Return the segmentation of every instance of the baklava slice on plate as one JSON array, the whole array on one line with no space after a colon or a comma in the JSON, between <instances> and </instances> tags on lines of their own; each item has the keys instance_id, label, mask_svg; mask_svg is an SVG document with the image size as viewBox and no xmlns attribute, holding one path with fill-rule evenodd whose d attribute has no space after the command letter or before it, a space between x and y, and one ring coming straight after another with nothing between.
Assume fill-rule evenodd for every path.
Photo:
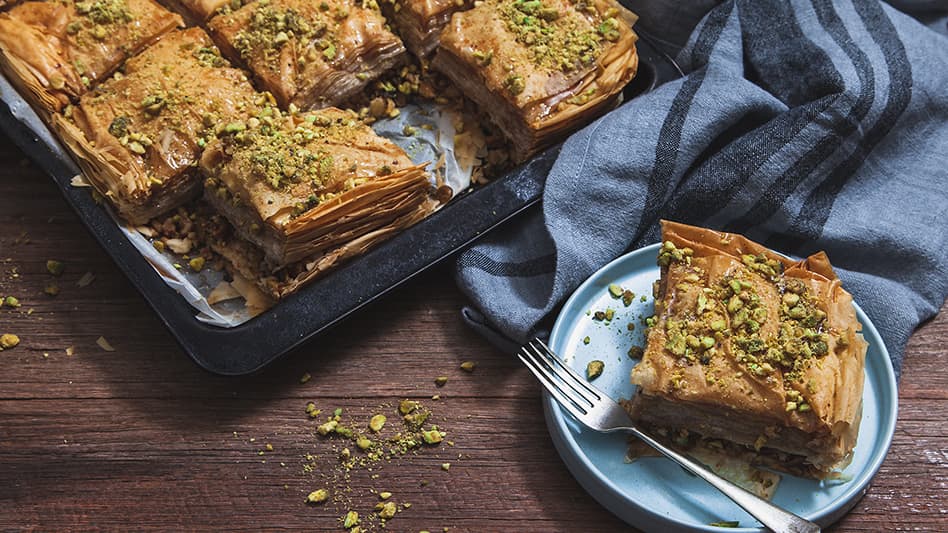
<instances>
[{"instance_id":1,"label":"baklava slice on plate","mask_svg":"<svg viewBox=\"0 0 948 533\"><path fill-rule=\"evenodd\" d=\"M515 160L522 161L539 150L560 140L568 133L586 124L615 104L623 88L635 75L637 68L636 37L630 26L636 17L613 0L484 0L471 10L455 13L441 35L440 44L432 65L450 78L466 96L479 105L511 141Z\"/></svg>"},{"instance_id":2,"label":"baklava slice on plate","mask_svg":"<svg viewBox=\"0 0 948 533\"><path fill-rule=\"evenodd\" d=\"M122 216L133 223L142 223L177 206L198 194L202 181L197 166L202 147L218 133L249 116L261 105L266 105L268 95L256 93L243 72L231 67L200 27L171 33L126 63L124 70L82 97L79 104L54 117L54 126L94 187L114 205Z\"/></svg>"},{"instance_id":3,"label":"baklava slice on plate","mask_svg":"<svg viewBox=\"0 0 948 533\"><path fill-rule=\"evenodd\" d=\"M469 9L474 5L474 0L395 0L391 2L382 1L383 10L398 30L407 48L419 58L424 58L431 54L437 46L441 32L448 23L452 15L456 12Z\"/></svg>"},{"instance_id":4,"label":"baklava slice on plate","mask_svg":"<svg viewBox=\"0 0 948 533\"><path fill-rule=\"evenodd\" d=\"M209 29L226 55L242 62L251 70L263 88L272 93L283 108L293 104L302 110L334 105L347 99L383 73L403 60L405 50L400 40L386 28L386 22L377 10L361 7L361 3L342 0L259 0L230 13L216 16L209 22Z\"/></svg>"},{"instance_id":5,"label":"baklava slice on plate","mask_svg":"<svg viewBox=\"0 0 948 533\"><path fill-rule=\"evenodd\" d=\"M752 451L759 463L805 477L829 478L850 462L860 424L866 348L850 294L843 289L824 252L799 261L790 260L740 236L663 221L663 244L658 258L662 276L656 287L655 315L649 329L645 354L632 373L632 382L639 387L628 408L635 419L654 428L666 428L737 445L741 451Z\"/></svg>"},{"instance_id":6,"label":"baklava slice on plate","mask_svg":"<svg viewBox=\"0 0 948 533\"><path fill-rule=\"evenodd\" d=\"M23 2L0 15L0 66L11 81L39 112L47 117L60 110L116 70L126 58L134 55L164 34L183 24L182 19L151 0L51 0Z\"/></svg>"},{"instance_id":7,"label":"baklava slice on plate","mask_svg":"<svg viewBox=\"0 0 948 533\"><path fill-rule=\"evenodd\" d=\"M225 252L235 267L244 266L244 275L266 285L260 280L283 268L294 272L279 287L269 286L267 291L278 297L295 289L303 278L325 270L340 259L365 250L368 246L421 219L433 210L432 187L423 165L415 165L400 147L377 135L352 112L328 108L304 114L281 114L277 111L253 118L236 131L220 136L202 155L201 168L205 175L205 199L230 222L238 236L252 246L234 245L247 251L239 258Z\"/></svg>"}]
</instances>

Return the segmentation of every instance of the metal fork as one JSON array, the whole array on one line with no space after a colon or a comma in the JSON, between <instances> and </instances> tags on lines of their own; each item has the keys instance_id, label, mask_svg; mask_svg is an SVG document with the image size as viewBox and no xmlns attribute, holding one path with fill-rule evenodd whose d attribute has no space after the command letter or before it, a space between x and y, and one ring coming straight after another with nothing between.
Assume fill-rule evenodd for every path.
<instances>
[{"instance_id":1,"label":"metal fork","mask_svg":"<svg viewBox=\"0 0 948 533\"><path fill-rule=\"evenodd\" d=\"M631 433L688 471L705 480L770 529L777 532L804 533L816 533L821 530L818 525L780 508L732 483L720 477L691 457L667 447L637 427L624 408L593 386L566 364L539 338L521 347L518 356L552 396L581 423L594 430L605 433L620 431Z\"/></svg>"}]
</instances>

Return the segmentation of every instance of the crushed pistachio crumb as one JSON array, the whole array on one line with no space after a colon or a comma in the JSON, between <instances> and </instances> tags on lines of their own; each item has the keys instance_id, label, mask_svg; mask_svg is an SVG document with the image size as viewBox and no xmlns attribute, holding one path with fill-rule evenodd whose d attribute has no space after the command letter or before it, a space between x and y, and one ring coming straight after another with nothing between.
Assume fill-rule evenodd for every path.
<instances>
[{"instance_id":1,"label":"crushed pistachio crumb","mask_svg":"<svg viewBox=\"0 0 948 533\"><path fill-rule=\"evenodd\" d=\"M18 335L7 333L0 335L0 350L4 350L16 347L20 342Z\"/></svg>"},{"instance_id":2,"label":"crushed pistachio crumb","mask_svg":"<svg viewBox=\"0 0 948 533\"><path fill-rule=\"evenodd\" d=\"M206 263L206 259L201 256L190 259L188 263L190 267L194 272L198 272L202 271Z\"/></svg>"},{"instance_id":3,"label":"crushed pistachio crumb","mask_svg":"<svg viewBox=\"0 0 948 533\"><path fill-rule=\"evenodd\" d=\"M591 340L589 336L585 336L583 339L583 344L587 345L590 344Z\"/></svg>"},{"instance_id":4,"label":"crushed pistachio crumb","mask_svg":"<svg viewBox=\"0 0 948 533\"><path fill-rule=\"evenodd\" d=\"M327 502L329 495L328 489L321 488L309 493L307 497L307 503L312 503L317 504Z\"/></svg>"},{"instance_id":5,"label":"crushed pistachio crumb","mask_svg":"<svg viewBox=\"0 0 948 533\"><path fill-rule=\"evenodd\" d=\"M343 518L343 527L347 528L352 528L360 523L359 514L355 511L349 511Z\"/></svg>"},{"instance_id":6,"label":"crushed pistachio crumb","mask_svg":"<svg viewBox=\"0 0 948 533\"><path fill-rule=\"evenodd\" d=\"M60 261L56 260L46 260L46 268L49 273L54 276L59 276L63 273L65 264Z\"/></svg>"},{"instance_id":7,"label":"crushed pistachio crumb","mask_svg":"<svg viewBox=\"0 0 948 533\"><path fill-rule=\"evenodd\" d=\"M448 381L448 377L444 376L440 376L435 378L434 383L439 387L443 387Z\"/></svg>"},{"instance_id":8,"label":"crushed pistachio crumb","mask_svg":"<svg viewBox=\"0 0 948 533\"><path fill-rule=\"evenodd\" d=\"M300 384L304 384L311 380L312 375L308 372L306 372L300 377L299 382Z\"/></svg>"},{"instance_id":9,"label":"crushed pistachio crumb","mask_svg":"<svg viewBox=\"0 0 948 533\"><path fill-rule=\"evenodd\" d=\"M464 371L469 373L474 371L476 367L476 363L471 361L466 361L461 363L460 368Z\"/></svg>"},{"instance_id":10,"label":"crushed pistachio crumb","mask_svg":"<svg viewBox=\"0 0 948 533\"><path fill-rule=\"evenodd\" d=\"M381 431L385 424L387 420L386 416L381 414L377 414L371 418L369 423L369 427L372 431L377 433Z\"/></svg>"},{"instance_id":11,"label":"crushed pistachio crumb","mask_svg":"<svg viewBox=\"0 0 948 533\"><path fill-rule=\"evenodd\" d=\"M380 518L384 520L388 520L394 518L396 511L396 506L394 502L386 502L382 505L382 509L378 513Z\"/></svg>"},{"instance_id":12,"label":"crushed pistachio crumb","mask_svg":"<svg viewBox=\"0 0 948 533\"><path fill-rule=\"evenodd\" d=\"M17 297L11 296L6 296L2 301L2 306L13 308L19 308L21 305Z\"/></svg>"},{"instance_id":13,"label":"crushed pistachio crumb","mask_svg":"<svg viewBox=\"0 0 948 533\"><path fill-rule=\"evenodd\" d=\"M392 493L387 491L383 491L378 494L378 495L380 499L385 500L389 499L392 495Z\"/></svg>"},{"instance_id":14,"label":"crushed pistachio crumb","mask_svg":"<svg viewBox=\"0 0 948 533\"><path fill-rule=\"evenodd\" d=\"M445 471L449 471L451 466L451 463L447 463L447 462L441 464L441 469Z\"/></svg>"},{"instance_id":15,"label":"crushed pistachio crumb","mask_svg":"<svg viewBox=\"0 0 948 533\"><path fill-rule=\"evenodd\" d=\"M102 349L107 352L114 352L115 349L104 336L100 336L96 342L98 346Z\"/></svg>"},{"instance_id":16,"label":"crushed pistachio crumb","mask_svg":"<svg viewBox=\"0 0 948 533\"><path fill-rule=\"evenodd\" d=\"M592 381L599 377L602 373L604 369L604 362L600 360L594 360L589 362L586 368L586 377L588 381Z\"/></svg>"}]
</instances>

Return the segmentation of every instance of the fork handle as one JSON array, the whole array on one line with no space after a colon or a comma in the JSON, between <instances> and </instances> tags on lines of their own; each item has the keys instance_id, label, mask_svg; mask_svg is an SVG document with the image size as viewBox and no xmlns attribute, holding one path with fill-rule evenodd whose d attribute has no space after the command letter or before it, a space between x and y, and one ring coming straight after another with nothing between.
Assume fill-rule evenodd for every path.
<instances>
[{"instance_id":1,"label":"fork handle","mask_svg":"<svg viewBox=\"0 0 948 533\"><path fill-rule=\"evenodd\" d=\"M820 526L782 509L715 474L697 461L685 454L676 451L664 445L646 433L635 427L623 427L622 429L630 432L666 457L672 460L687 470L708 482L768 528L778 533L820 533Z\"/></svg>"}]
</instances>

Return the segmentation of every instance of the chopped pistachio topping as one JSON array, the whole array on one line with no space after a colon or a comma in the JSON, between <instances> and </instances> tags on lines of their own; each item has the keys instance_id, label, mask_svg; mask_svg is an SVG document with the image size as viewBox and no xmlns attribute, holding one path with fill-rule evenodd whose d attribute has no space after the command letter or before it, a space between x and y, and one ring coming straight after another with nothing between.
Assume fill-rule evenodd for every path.
<instances>
[{"instance_id":1,"label":"chopped pistachio topping","mask_svg":"<svg viewBox=\"0 0 948 533\"><path fill-rule=\"evenodd\" d=\"M88 0L75 3L76 12L89 20L93 25L91 28L94 34L97 27L104 31L100 25L120 24L131 22L134 18L130 11L125 0ZM72 33L78 32L78 28L76 28ZM107 34L103 34L99 39L103 38Z\"/></svg>"},{"instance_id":2,"label":"chopped pistachio topping","mask_svg":"<svg viewBox=\"0 0 948 533\"><path fill-rule=\"evenodd\" d=\"M685 247L680 249L676 247L674 243L670 241L665 241L659 253L657 262L659 266L667 266L672 262L683 262L690 264L693 253L693 249Z\"/></svg>"},{"instance_id":3,"label":"chopped pistachio topping","mask_svg":"<svg viewBox=\"0 0 948 533\"><path fill-rule=\"evenodd\" d=\"M526 86L525 81L523 77L519 75L511 75L506 78L504 82L504 86L510 93L514 95L518 95L524 91Z\"/></svg>"},{"instance_id":4,"label":"chopped pistachio topping","mask_svg":"<svg viewBox=\"0 0 948 533\"><path fill-rule=\"evenodd\" d=\"M295 183L310 183L315 191L334 177L334 158L328 151L313 146L326 139L345 140L353 138L360 125L355 120L344 116L332 117L316 112L306 116L304 120L294 123L291 130L272 126L273 120L260 121L254 126L249 123L235 122L225 126L221 140L228 146L236 145L240 148L234 151L233 162L247 173L264 180L274 189L281 189ZM311 208L319 203L318 197L312 196L304 208Z\"/></svg>"},{"instance_id":5,"label":"chopped pistachio topping","mask_svg":"<svg viewBox=\"0 0 948 533\"><path fill-rule=\"evenodd\" d=\"M604 369L604 362L600 360L594 360L589 362L586 368L586 378L590 381L594 380L599 377L602 373Z\"/></svg>"},{"instance_id":6,"label":"chopped pistachio topping","mask_svg":"<svg viewBox=\"0 0 948 533\"><path fill-rule=\"evenodd\" d=\"M618 22L613 18L609 18L599 23L599 28L592 26L578 10L578 4L562 12L556 7L547 4L540 0L505 0L500 3L499 12L508 31L512 33L517 41L528 48L531 60L536 66L546 69L567 72L593 63L601 50L601 41L614 35L618 38ZM611 20L616 23L614 27L606 20Z\"/></svg>"},{"instance_id":7,"label":"chopped pistachio topping","mask_svg":"<svg viewBox=\"0 0 948 533\"><path fill-rule=\"evenodd\" d=\"M21 306L19 299L13 296L6 296L2 301L1 305L7 307L13 308L17 308Z\"/></svg>"},{"instance_id":8,"label":"chopped pistachio topping","mask_svg":"<svg viewBox=\"0 0 948 533\"><path fill-rule=\"evenodd\" d=\"M293 9L283 9L266 2L259 2L253 11L248 26L236 34L234 47L244 60L250 61L259 56L272 68L280 68L280 50L292 41L298 45L297 54L309 61L316 58L308 44L315 41L325 59L333 59L336 53L334 43L335 37L329 27L333 20L322 14L313 13L305 15Z\"/></svg>"}]
</instances>

